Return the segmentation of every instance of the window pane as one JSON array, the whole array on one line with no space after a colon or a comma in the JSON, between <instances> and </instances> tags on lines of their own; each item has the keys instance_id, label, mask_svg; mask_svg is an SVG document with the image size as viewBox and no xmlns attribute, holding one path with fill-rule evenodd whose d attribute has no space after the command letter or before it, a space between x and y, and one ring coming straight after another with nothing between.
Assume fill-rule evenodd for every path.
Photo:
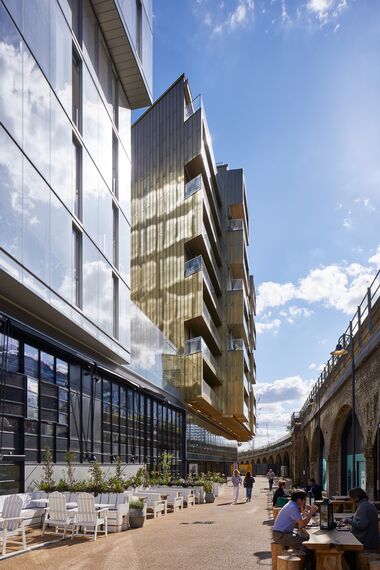
<instances>
[{"instance_id":1,"label":"window pane","mask_svg":"<svg viewBox=\"0 0 380 570\"><path fill-rule=\"evenodd\" d=\"M67 246L71 242L72 224L72 219L69 213L62 205L55 195L51 193L51 247L50 258L51 286L58 294L69 301L71 301L72 290L70 277L72 264L72 253L71 248Z\"/></svg>"},{"instance_id":2,"label":"window pane","mask_svg":"<svg viewBox=\"0 0 380 570\"><path fill-rule=\"evenodd\" d=\"M1 71L0 94L0 120L6 127L19 144L22 144L22 62L21 39L17 30L2 5L0 3L0 67Z\"/></svg>"},{"instance_id":3,"label":"window pane","mask_svg":"<svg viewBox=\"0 0 380 570\"><path fill-rule=\"evenodd\" d=\"M50 29L50 12L49 8L50 0L30 0L23 2L24 10L24 36L32 52L46 75L50 78Z\"/></svg>"},{"instance_id":4,"label":"window pane","mask_svg":"<svg viewBox=\"0 0 380 570\"><path fill-rule=\"evenodd\" d=\"M99 125L99 104L100 100L99 95L92 79L86 67L83 65L83 137L86 145L93 159L97 162L98 160L98 147Z\"/></svg>"},{"instance_id":5,"label":"window pane","mask_svg":"<svg viewBox=\"0 0 380 570\"><path fill-rule=\"evenodd\" d=\"M54 190L66 205L70 211L73 211L74 203L74 195L71 183L72 179L72 130L71 125L64 111L54 95L52 93L51 102L51 184Z\"/></svg>"},{"instance_id":6,"label":"window pane","mask_svg":"<svg viewBox=\"0 0 380 570\"><path fill-rule=\"evenodd\" d=\"M118 198L122 209L127 219L130 220L131 212L131 165L130 161L125 153L119 145L118 170L119 174L118 183Z\"/></svg>"},{"instance_id":7,"label":"window pane","mask_svg":"<svg viewBox=\"0 0 380 570\"><path fill-rule=\"evenodd\" d=\"M119 92L119 134L124 147L126 152L129 158L131 155L131 112L129 108L127 99L120 85Z\"/></svg>"},{"instance_id":8,"label":"window pane","mask_svg":"<svg viewBox=\"0 0 380 570\"><path fill-rule=\"evenodd\" d=\"M57 358L56 363L56 383L61 386L67 386L68 384L68 363L62 360Z\"/></svg>"},{"instance_id":9,"label":"window pane","mask_svg":"<svg viewBox=\"0 0 380 570\"><path fill-rule=\"evenodd\" d=\"M41 368L40 372L41 376L40 376L42 380L53 383L55 378L54 371L54 356L41 351Z\"/></svg>"},{"instance_id":10,"label":"window pane","mask_svg":"<svg viewBox=\"0 0 380 570\"><path fill-rule=\"evenodd\" d=\"M127 284L130 285L130 262L131 258L130 245L130 227L123 215L120 215L119 220L119 270L122 277Z\"/></svg>"},{"instance_id":11,"label":"window pane","mask_svg":"<svg viewBox=\"0 0 380 570\"><path fill-rule=\"evenodd\" d=\"M51 2L51 83L57 95L69 116L71 116L72 108L72 99L71 95L72 75L71 61L72 53L72 40L70 30L60 9L56 1Z\"/></svg>"},{"instance_id":12,"label":"window pane","mask_svg":"<svg viewBox=\"0 0 380 570\"><path fill-rule=\"evenodd\" d=\"M7 371L15 372L19 372L19 341L10 337L4 337L4 335L0 333L0 359L4 358L3 357L3 350L7 352L7 356L6 367Z\"/></svg>"},{"instance_id":13,"label":"window pane","mask_svg":"<svg viewBox=\"0 0 380 570\"><path fill-rule=\"evenodd\" d=\"M24 347L24 373L37 379L39 375L38 372L38 349L29 345L25 344ZM32 381L31 386L35 385ZM28 383L31 379L28 379ZM37 386L38 388L38 383Z\"/></svg>"},{"instance_id":14,"label":"window pane","mask_svg":"<svg viewBox=\"0 0 380 570\"><path fill-rule=\"evenodd\" d=\"M95 247L86 236L83 236L83 309L86 315L94 321L98 323L99 313L99 253Z\"/></svg>"},{"instance_id":15,"label":"window pane","mask_svg":"<svg viewBox=\"0 0 380 570\"><path fill-rule=\"evenodd\" d=\"M102 102L99 103L99 138L101 149L99 149L98 161L98 166L109 188L112 189L112 135L113 133L111 121Z\"/></svg>"},{"instance_id":16,"label":"window pane","mask_svg":"<svg viewBox=\"0 0 380 570\"><path fill-rule=\"evenodd\" d=\"M0 125L0 146L1 150L0 157L0 241L1 245L4 249L18 260L22 260L21 244L22 236L22 155L14 143ZM0 93L2 89L0 81Z\"/></svg>"},{"instance_id":17,"label":"window pane","mask_svg":"<svg viewBox=\"0 0 380 570\"><path fill-rule=\"evenodd\" d=\"M120 280L119 285L119 338L120 342L126 349L126 350L130 351L130 291Z\"/></svg>"},{"instance_id":18,"label":"window pane","mask_svg":"<svg viewBox=\"0 0 380 570\"><path fill-rule=\"evenodd\" d=\"M86 231L98 244L98 219L99 197L99 175L97 170L88 153L84 151L83 164L83 223Z\"/></svg>"},{"instance_id":19,"label":"window pane","mask_svg":"<svg viewBox=\"0 0 380 570\"><path fill-rule=\"evenodd\" d=\"M103 182L101 180L99 190L99 212L98 216L99 222L99 246L101 250L107 258L107 259L112 260L113 256L113 219L112 198L110 192Z\"/></svg>"},{"instance_id":20,"label":"window pane","mask_svg":"<svg viewBox=\"0 0 380 570\"><path fill-rule=\"evenodd\" d=\"M49 183L50 181L50 90L49 86L29 51L24 46L23 53L23 147L27 155L40 171ZM31 29L32 25L29 20Z\"/></svg>"},{"instance_id":21,"label":"window pane","mask_svg":"<svg viewBox=\"0 0 380 570\"><path fill-rule=\"evenodd\" d=\"M23 164L23 264L46 283L49 284L49 260L50 224L50 190L43 180L26 159L24 157Z\"/></svg>"},{"instance_id":22,"label":"window pane","mask_svg":"<svg viewBox=\"0 0 380 570\"><path fill-rule=\"evenodd\" d=\"M113 331L113 280L111 267L102 256L99 256L99 324L108 334L112 335Z\"/></svg>"}]
</instances>

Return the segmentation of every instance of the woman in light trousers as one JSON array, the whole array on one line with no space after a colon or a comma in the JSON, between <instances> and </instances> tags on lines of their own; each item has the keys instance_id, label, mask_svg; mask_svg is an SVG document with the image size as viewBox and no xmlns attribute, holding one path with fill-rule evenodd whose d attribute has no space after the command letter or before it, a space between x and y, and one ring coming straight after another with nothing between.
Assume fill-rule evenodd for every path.
<instances>
[{"instance_id":1,"label":"woman in light trousers","mask_svg":"<svg viewBox=\"0 0 380 570\"><path fill-rule=\"evenodd\" d=\"M231 479L233 486L234 500L234 504L237 504L239 497L240 486L242 482L242 479L237 469L235 469L233 475Z\"/></svg>"}]
</instances>

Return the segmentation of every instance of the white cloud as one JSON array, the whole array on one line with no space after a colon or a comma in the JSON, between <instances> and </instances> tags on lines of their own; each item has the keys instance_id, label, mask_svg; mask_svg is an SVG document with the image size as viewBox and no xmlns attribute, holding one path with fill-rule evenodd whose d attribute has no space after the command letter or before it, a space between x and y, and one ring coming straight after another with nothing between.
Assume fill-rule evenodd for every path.
<instances>
[{"instance_id":1,"label":"white cloud","mask_svg":"<svg viewBox=\"0 0 380 570\"><path fill-rule=\"evenodd\" d=\"M347 0L308 0L306 7L309 14L318 21L321 26L323 26L330 22L334 20L342 14L342 12L348 8ZM334 31L335 32L340 28L340 24L335 26Z\"/></svg>"},{"instance_id":2,"label":"white cloud","mask_svg":"<svg viewBox=\"0 0 380 570\"><path fill-rule=\"evenodd\" d=\"M380 245L379 245L375 254L369 258L369 262L380 268Z\"/></svg>"},{"instance_id":3,"label":"white cloud","mask_svg":"<svg viewBox=\"0 0 380 570\"><path fill-rule=\"evenodd\" d=\"M262 314L266 310L273 307L282 307L291 301L302 300L308 303L319 303L328 308L333 308L348 315L352 314L363 297L366 289L374 277L374 271L371 265L366 266L356 263L351 264L334 264L311 270L305 277L299 279L298 283L283 283L265 282L259 285L258 289L257 306L258 314ZM282 311L280 316L287 316L291 318L297 316L307 317L311 314L307 308L293 307ZM380 245L376 254L369 259L369 264L380 265Z\"/></svg>"},{"instance_id":4,"label":"white cloud","mask_svg":"<svg viewBox=\"0 0 380 570\"><path fill-rule=\"evenodd\" d=\"M280 326L281 326L281 322L278 318L268 322L256 322L256 328L257 334L260 334L264 332L271 331L275 334L277 333Z\"/></svg>"}]
</instances>

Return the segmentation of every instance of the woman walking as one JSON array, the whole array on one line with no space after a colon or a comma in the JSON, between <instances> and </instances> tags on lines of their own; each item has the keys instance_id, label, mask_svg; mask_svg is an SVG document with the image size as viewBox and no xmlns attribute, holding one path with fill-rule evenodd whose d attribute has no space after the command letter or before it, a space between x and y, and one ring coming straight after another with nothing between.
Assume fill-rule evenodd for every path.
<instances>
[{"instance_id":1,"label":"woman walking","mask_svg":"<svg viewBox=\"0 0 380 570\"><path fill-rule=\"evenodd\" d=\"M242 479L237 469L235 469L233 475L231 479L233 485L234 499L234 504L238 504L237 503L239 496L240 484L241 486Z\"/></svg>"},{"instance_id":2,"label":"woman walking","mask_svg":"<svg viewBox=\"0 0 380 570\"><path fill-rule=\"evenodd\" d=\"M246 490L246 502L250 502L252 494L253 484L255 481L254 477L253 477L249 471L247 471L243 483L243 485Z\"/></svg>"}]
</instances>

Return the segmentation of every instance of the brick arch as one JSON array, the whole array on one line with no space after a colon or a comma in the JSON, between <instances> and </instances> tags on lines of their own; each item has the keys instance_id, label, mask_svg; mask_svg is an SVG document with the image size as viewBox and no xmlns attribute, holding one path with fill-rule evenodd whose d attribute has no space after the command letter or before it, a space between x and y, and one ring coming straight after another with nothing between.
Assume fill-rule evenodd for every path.
<instances>
[{"instance_id":1,"label":"brick arch","mask_svg":"<svg viewBox=\"0 0 380 570\"><path fill-rule=\"evenodd\" d=\"M265 456L262 460L263 465L264 464L268 464L266 457Z\"/></svg>"},{"instance_id":2,"label":"brick arch","mask_svg":"<svg viewBox=\"0 0 380 570\"><path fill-rule=\"evenodd\" d=\"M348 417L351 413L351 406L345 403L339 410L331 427L330 434L330 439L328 443L325 439L326 455L328 459L327 480L327 489L329 494L333 494L340 493L342 468L341 463L341 440L343 431Z\"/></svg>"},{"instance_id":3,"label":"brick arch","mask_svg":"<svg viewBox=\"0 0 380 570\"><path fill-rule=\"evenodd\" d=\"M268 462L269 460L269 465L272 465L270 466L274 465L274 461L273 456L270 456Z\"/></svg>"},{"instance_id":4,"label":"brick arch","mask_svg":"<svg viewBox=\"0 0 380 570\"><path fill-rule=\"evenodd\" d=\"M257 465L261 464L261 462L260 458L258 458L256 463Z\"/></svg>"}]
</instances>

